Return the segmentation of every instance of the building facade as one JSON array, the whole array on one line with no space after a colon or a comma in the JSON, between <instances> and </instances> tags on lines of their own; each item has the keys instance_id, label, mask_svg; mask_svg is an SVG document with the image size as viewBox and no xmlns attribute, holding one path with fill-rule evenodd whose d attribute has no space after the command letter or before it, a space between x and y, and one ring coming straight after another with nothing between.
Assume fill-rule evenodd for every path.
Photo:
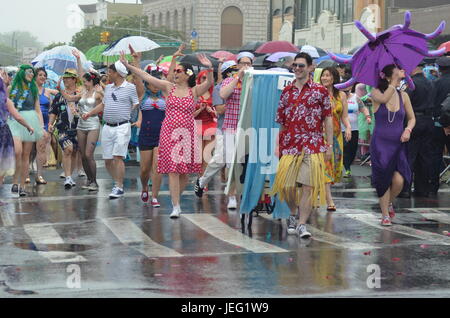
<instances>
[{"instance_id":1,"label":"building facade","mask_svg":"<svg viewBox=\"0 0 450 318\"><path fill-rule=\"evenodd\" d=\"M144 7L144 14L148 16L150 26L155 27L159 27L164 26L170 29L182 32L189 40L193 31L197 33L197 42L199 50L212 50L225 49L234 50L239 48L244 44L251 41L267 41L268 37L269 11L269 0L173 0L169 1L165 0L142 0Z\"/></svg>"},{"instance_id":2,"label":"building facade","mask_svg":"<svg viewBox=\"0 0 450 318\"><path fill-rule=\"evenodd\" d=\"M99 26L102 21L110 20L116 17L125 17L142 16L143 12L143 5L141 4L120 3L110 2L103 0L98 0L98 2L93 4L87 5L78 5L84 14L84 21L85 27L94 26L92 25Z\"/></svg>"},{"instance_id":3,"label":"building facade","mask_svg":"<svg viewBox=\"0 0 450 318\"><path fill-rule=\"evenodd\" d=\"M340 52L345 53L355 47L363 44L367 40L357 29L354 25L354 20L359 20L372 32L379 32L384 28L385 20L385 0L271 0L271 38L274 40L281 40L294 41L295 45L301 46L306 44L315 46L335 52Z\"/></svg>"}]
</instances>

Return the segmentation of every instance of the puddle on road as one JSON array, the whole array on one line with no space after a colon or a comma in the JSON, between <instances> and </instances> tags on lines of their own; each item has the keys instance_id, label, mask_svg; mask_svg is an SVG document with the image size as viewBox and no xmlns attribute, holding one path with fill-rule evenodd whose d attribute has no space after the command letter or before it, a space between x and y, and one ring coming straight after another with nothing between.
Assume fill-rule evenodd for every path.
<instances>
[{"instance_id":1,"label":"puddle on road","mask_svg":"<svg viewBox=\"0 0 450 318\"><path fill-rule=\"evenodd\" d=\"M16 290L11 288L7 285L5 281L0 281L0 287L3 287L3 291L13 295L19 295L17 296L24 295L33 295L37 294L37 292L26 290Z\"/></svg>"},{"instance_id":2,"label":"puddle on road","mask_svg":"<svg viewBox=\"0 0 450 318\"><path fill-rule=\"evenodd\" d=\"M95 247L89 245L73 244L49 244L36 246L33 242L17 242L13 244L20 249L36 251L45 252L51 251L72 252L83 252L94 248Z\"/></svg>"}]
</instances>

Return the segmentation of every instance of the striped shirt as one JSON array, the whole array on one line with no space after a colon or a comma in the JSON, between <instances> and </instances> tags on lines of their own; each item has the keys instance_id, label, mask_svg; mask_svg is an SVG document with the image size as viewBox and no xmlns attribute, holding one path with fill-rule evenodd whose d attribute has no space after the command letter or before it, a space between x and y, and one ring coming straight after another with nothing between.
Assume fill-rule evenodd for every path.
<instances>
[{"instance_id":1,"label":"striped shirt","mask_svg":"<svg viewBox=\"0 0 450 318\"><path fill-rule=\"evenodd\" d=\"M130 120L131 116L132 107L139 104L139 101L135 85L128 82L125 80L121 86L117 87L113 84L106 85L103 102L104 106L104 110L103 119L107 122L105 123L114 124L124 122Z\"/></svg>"}]
</instances>

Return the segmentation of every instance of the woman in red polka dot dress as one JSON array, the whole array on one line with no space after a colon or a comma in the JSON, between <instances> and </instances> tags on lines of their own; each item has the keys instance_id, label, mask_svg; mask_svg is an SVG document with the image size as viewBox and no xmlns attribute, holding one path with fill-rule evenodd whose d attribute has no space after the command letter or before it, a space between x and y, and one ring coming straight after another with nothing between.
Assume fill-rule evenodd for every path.
<instances>
[{"instance_id":1,"label":"woman in red polka dot dress","mask_svg":"<svg viewBox=\"0 0 450 318\"><path fill-rule=\"evenodd\" d=\"M169 175L169 185L173 206L173 211L170 217L174 219L179 218L181 213L180 202L180 197L188 182L188 174L197 174L201 172L202 157L200 151L200 144L197 140L197 136L194 117L195 107L195 100L199 97L205 94L214 83L213 70L211 61L207 59L205 55L199 53L198 58L201 63L208 68L208 73L207 80L199 85L195 86L195 75L192 66L188 64L180 64L175 68L174 83L158 79L139 69L129 64L128 64L123 53L121 59L122 63L132 72L148 83L162 90L165 96L168 96L166 100L166 116L162 125L159 149L158 168L158 173Z\"/></svg>"}]
</instances>

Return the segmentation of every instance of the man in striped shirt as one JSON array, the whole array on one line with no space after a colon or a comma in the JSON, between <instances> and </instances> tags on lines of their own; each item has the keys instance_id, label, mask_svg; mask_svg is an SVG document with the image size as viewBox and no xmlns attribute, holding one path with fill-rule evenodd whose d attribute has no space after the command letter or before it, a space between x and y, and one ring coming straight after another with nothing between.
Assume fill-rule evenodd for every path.
<instances>
[{"instance_id":1,"label":"man in striped shirt","mask_svg":"<svg viewBox=\"0 0 450 318\"><path fill-rule=\"evenodd\" d=\"M108 72L108 76L112 83L106 86L104 96L103 102L87 114L83 115L84 120L103 111L103 118L105 122L102 132L103 159L105 160L107 170L114 179L115 184L109 197L111 199L116 199L124 196L123 184L125 169L124 158L127 156L128 146L131 136L131 126L130 122L131 112L133 108L139 106L139 101L135 85L126 81L126 77L128 72L124 65L119 61L109 67Z\"/></svg>"},{"instance_id":2,"label":"man in striped shirt","mask_svg":"<svg viewBox=\"0 0 450 318\"><path fill-rule=\"evenodd\" d=\"M235 137L240 114L240 100L242 89L242 80L246 70L253 66L254 55L249 52L242 52L237 56L238 62L237 67L239 71L237 75L226 78L222 81L220 92L220 96L225 102L225 112L222 130L224 135L222 144L218 142L216 145L215 152L219 151L224 154L230 154L234 153ZM194 190L198 197L202 197L204 189L215 174L225 167L225 163L220 163L213 160L208 165L203 176L197 180ZM235 188L233 185L229 192L228 209L237 209L237 202L235 194ZM227 70L227 66L234 66L227 62L222 65L224 74Z\"/></svg>"}]
</instances>

